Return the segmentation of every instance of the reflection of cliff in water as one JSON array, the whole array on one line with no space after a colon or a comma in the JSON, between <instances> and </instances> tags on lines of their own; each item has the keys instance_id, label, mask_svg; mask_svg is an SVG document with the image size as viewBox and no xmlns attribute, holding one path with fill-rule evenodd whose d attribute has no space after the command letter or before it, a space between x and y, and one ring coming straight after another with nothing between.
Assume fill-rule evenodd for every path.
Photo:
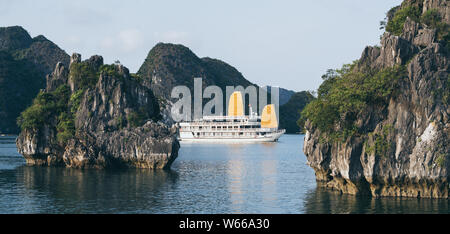
<instances>
[{"instance_id":1,"label":"reflection of cliff in water","mask_svg":"<svg viewBox=\"0 0 450 234\"><path fill-rule=\"evenodd\" d=\"M176 183L178 176L176 172L172 171L133 169L116 171L88 169L84 170L65 168L39 167L32 167L25 166L17 168L16 176L18 185L23 185L25 195L29 195L34 196L34 199L49 200L45 203L51 204L50 212L79 213L88 213L92 212L101 213L112 213L123 212L132 213L147 212L152 211L152 207L164 207L161 203L165 195L161 187L170 185ZM46 207L41 207L41 212L45 212Z\"/></svg>"},{"instance_id":2,"label":"reflection of cliff in water","mask_svg":"<svg viewBox=\"0 0 450 234\"><path fill-rule=\"evenodd\" d=\"M316 189L307 194L305 201L305 213L332 213L336 214L345 213L385 213L383 214L394 213L402 214L409 213L417 213L421 214L426 213L450 213L450 201L447 199L433 199L401 198L384 197L380 198L373 198L365 196L355 196L345 194L318 186Z\"/></svg>"}]
</instances>

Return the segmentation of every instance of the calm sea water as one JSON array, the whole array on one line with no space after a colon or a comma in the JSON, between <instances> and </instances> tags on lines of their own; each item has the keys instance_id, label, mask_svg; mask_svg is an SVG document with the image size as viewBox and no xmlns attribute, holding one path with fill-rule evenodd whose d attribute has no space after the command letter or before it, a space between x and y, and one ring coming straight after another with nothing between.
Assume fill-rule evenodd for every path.
<instances>
[{"instance_id":1,"label":"calm sea water","mask_svg":"<svg viewBox=\"0 0 450 234\"><path fill-rule=\"evenodd\" d=\"M155 171L139 169L127 170L84 170L25 166L24 160L15 147L15 137L0 137L0 213L449 213L449 201L428 199L399 199L389 198L375 199L345 195L317 188L313 170L306 165L306 159L302 151L303 135L285 135L276 143L242 144L182 144L179 154L170 171Z\"/></svg>"}]
</instances>

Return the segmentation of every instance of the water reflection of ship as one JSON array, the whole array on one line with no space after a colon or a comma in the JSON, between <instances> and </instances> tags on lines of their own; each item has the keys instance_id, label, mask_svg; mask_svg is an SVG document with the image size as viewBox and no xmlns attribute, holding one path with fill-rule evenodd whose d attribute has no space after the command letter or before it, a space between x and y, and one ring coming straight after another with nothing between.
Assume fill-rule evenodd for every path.
<instances>
[{"instance_id":1,"label":"water reflection of ship","mask_svg":"<svg viewBox=\"0 0 450 234\"><path fill-rule=\"evenodd\" d=\"M188 122L180 122L179 141L196 142L271 142L276 141L285 133L285 129L278 129L278 122L275 110L275 105L273 104L266 105L263 110L261 116L253 112L251 106L249 108L249 115L245 117L244 112L242 94L239 92L234 92L230 97L228 111L228 115L224 116L205 116L201 119Z\"/></svg>"},{"instance_id":2,"label":"water reflection of ship","mask_svg":"<svg viewBox=\"0 0 450 234\"><path fill-rule=\"evenodd\" d=\"M274 211L282 213L282 210L278 208L277 200L279 199L277 192L278 165L277 161L270 158L264 157L264 159L255 161L251 160L248 160L248 156L260 158L261 155L254 155L250 156L247 151L264 148L263 144L254 145L250 147L239 144L230 145L230 159L227 163L227 173L228 189L230 197L230 209L231 213L253 212L261 212L265 213ZM258 206L257 203L247 201L258 201L264 204L264 206ZM272 155L269 149L269 152L265 152L265 154ZM270 145L277 145L275 144L267 144Z\"/></svg>"}]
</instances>

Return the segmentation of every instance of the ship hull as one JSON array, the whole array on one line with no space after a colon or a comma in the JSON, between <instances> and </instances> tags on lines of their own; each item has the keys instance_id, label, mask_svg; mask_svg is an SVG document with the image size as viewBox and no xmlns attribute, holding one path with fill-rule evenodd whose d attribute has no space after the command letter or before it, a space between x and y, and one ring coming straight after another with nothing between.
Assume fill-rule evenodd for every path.
<instances>
[{"instance_id":1,"label":"ship hull","mask_svg":"<svg viewBox=\"0 0 450 234\"><path fill-rule=\"evenodd\" d=\"M284 134L285 130L281 130L264 136L248 137L179 137L179 141L182 142L203 142L224 143L237 143L268 142L274 142L276 141Z\"/></svg>"}]
</instances>

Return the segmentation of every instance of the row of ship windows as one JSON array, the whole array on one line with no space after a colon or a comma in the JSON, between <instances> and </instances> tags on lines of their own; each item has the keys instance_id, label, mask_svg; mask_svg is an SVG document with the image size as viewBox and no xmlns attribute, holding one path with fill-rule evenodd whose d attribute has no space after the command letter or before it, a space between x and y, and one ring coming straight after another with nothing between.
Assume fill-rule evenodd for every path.
<instances>
[{"instance_id":1,"label":"row of ship windows","mask_svg":"<svg viewBox=\"0 0 450 234\"><path fill-rule=\"evenodd\" d=\"M260 128L257 126L223 126L210 126L208 127L197 126L193 127L186 127L183 129L188 130L213 130L234 129L245 129Z\"/></svg>"},{"instance_id":2,"label":"row of ship windows","mask_svg":"<svg viewBox=\"0 0 450 234\"><path fill-rule=\"evenodd\" d=\"M236 133L220 133L202 132L198 132L193 134L198 137L201 136L250 136L261 135L265 135L265 133L251 133L247 132L247 133L242 132Z\"/></svg>"}]
</instances>

